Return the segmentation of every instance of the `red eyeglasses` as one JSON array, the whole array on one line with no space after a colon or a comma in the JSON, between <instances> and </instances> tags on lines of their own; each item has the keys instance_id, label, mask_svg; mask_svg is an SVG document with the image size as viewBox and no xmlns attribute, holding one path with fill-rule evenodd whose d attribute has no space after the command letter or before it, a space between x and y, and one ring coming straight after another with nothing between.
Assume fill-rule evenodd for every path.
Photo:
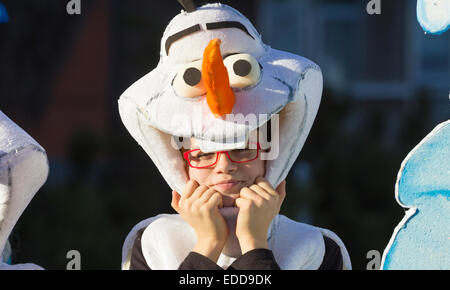
<instances>
[{"instance_id":1,"label":"red eyeglasses","mask_svg":"<svg viewBox=\"0 0 450 290\"><path fill-rule=\"evenodd\" d=\"M221 151L206 153L201 152L200 149L195 149L188 151L183 154L184 159L188 161L190 167L197 168L204 168L213 166L217 163L220 153L225 153L230 161L236 163L243 163L252 161L258 158L261 147L259 142L256 142L257 148L253 149L245 148L247 149L237 149L229 151Z\"/></svg>"}]
</instances>

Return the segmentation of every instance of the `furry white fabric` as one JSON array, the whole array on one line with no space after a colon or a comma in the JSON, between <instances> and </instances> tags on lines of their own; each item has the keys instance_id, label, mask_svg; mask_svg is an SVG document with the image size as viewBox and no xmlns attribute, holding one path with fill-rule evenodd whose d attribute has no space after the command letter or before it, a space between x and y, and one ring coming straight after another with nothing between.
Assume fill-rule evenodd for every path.
<instances>
[{"instance_id":1,"label":"furry white fabric","mask_svg":"<svg viewBox=\"0 0 450 290\"><path fill-rule=\"evenodd\" d=\"M37 191L44 183L47 177L49 168L46 153L42 147L24 131L0 111L0 253L2 253L9 235L21 215ZM39 268L41 267L31 264L24 264L15 268ZM15 267L2 264L0 269Z\"/></svg>"},{"instance_id":2,"label":"furry white fabric","mask_svg":"<svg viewBox=\"0 0 450 290\"><path fill-rule=\"evenodd\" d=\"M126 239L122 254L122 269L129 269L129 264L132 248L138 231L145 228L141 241L144 258L151 269L158 270L176 270L188 254L194 248L196 241L196 235L192 227L184 221L180 215L172 214L160 214L160 215L147 219L135 226ZM283 215L277 215L271 223L268 233L268 245L281 269L290 270L317 270L322 263L325 251L323 235L333 239L340 247L345 269L352 269L348 253L341 240L331 231L294 221ZM237 258L226 256L222 252L217 262L220 267L227 268Z\"/></svg>"}]
</instances>

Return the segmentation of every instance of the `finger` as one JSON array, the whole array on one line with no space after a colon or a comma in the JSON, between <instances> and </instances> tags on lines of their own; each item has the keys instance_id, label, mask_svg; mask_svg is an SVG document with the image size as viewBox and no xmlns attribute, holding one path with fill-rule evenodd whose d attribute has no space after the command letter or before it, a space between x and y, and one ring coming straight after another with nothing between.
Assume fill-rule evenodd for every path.
<instances>
[{"instance_id":1,"label":"finger","mask_svg":"<svg viewBox=\"0 0 450 290\"><path fill-rule=\"evenodd\" d=\"M216 190L212 188L208 188L198 199L198 202L202 204L205 203L207 203L209 200L213 195L216 191Z\"/></svg>"},{"instance_id":2,"label":"finger","mask_svg":"<svg viewBox=\"0 0 450 290\"><path fill-rule=\"evenodd\" d=\"M182 192L182 199L187 199L192 195L195 190L199 185L198 184L195 180L192 179L188 181L188 182L184 188Z\"/></svg>"},{"instance_id":3,"label":"finger","mask_svg":"<svg viewBox=\"0 0 450 290\"><path fill-rule=\"evenodd\" d=\"M223 202L222 195L218 192L216 190L208 201L207 203L218 208L223 208Z\"/></svg>"},{"instance_id":4,"label":"finger","mask_svg":"<svg viewBox=\"0 0 450 290\"><path fill-rule=\"evenodd\" d=\"M203 193L209 189L205 184L201 184L200 186L196 188L194 192L191 196L190 199L194 200L194 201L199 199L203 194Z\"/></svg>"},{"instance_id":5,"label":"finger","mask_svg":"<svg viewBox=\"0 0 450 290\"><path fill-rule=\"evenodd\" d=\"M255 183L256 184L261 187L265 190L270 194L277 194L276 190L275 190L269 182L264 177L260 176L256 178Z\"/></svg>"},{"instance_id":6,"label":"finger","mask_svg":"<svg viewBox=\"0 0 450 290\"><path fill-rule=\"evenodd\" d=\"M251 189L247 187L245 187L241 189L240 193L240 197L251 200L257 204L257 205L261 205L263 203L264 199Z\"/></svg>"},{"instance_id":7,"label":"finger","mask_svg":"<svg viewBox=\"0 0 450 290\"><path fill-rule=\"evenodd\" d=\"M273 195L272 195L268 193L261 187L255 184L254 184L249 187L249 188L255 192L266 200L269 200L273 198Z\"/></svg>"},{"instance_id":8,"label":"finger","mask_svg":"<svg viewBox=\"0 0 450 290\"><path fill-rule=\"evenodd\" d=\"M286 196L286 180L283 180L277 188L277 192L278 192L280 196L279 205L280 203L280 207L283 202Z\"/></svg>"},{"instance_id":9,"label":"finger","mask_svg":"<svg viewBox=\"0 0 450 290\"><path fill-rule=\"evenodd\" d=\"M181 197L175 190L172 190L172 200L171 205L174 210L178 213L180 213L180 209L178 204Z\"/></svg>"},{"instance_id":10,"label":"finger","mask_svg":"<svg viewBox=\"0 0 450 290\"><path fill-rule=\"evenodd\" d=\"M247 199L243 198L238 198L235 200L236 206L237 207L241 209L249 208L249 207L251 203L251 201Z\"/></svg>"}]
</instances>

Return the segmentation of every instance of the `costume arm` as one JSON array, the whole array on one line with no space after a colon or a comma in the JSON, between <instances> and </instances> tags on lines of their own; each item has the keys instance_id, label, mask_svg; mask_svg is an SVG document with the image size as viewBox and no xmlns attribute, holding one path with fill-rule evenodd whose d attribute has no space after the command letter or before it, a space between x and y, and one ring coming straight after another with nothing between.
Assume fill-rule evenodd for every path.
<instances>
[{"instance_id":1,"label":"costume arm","mask_svg":"<svg viewBox=\"0 0 450 290\"><path fill-rule=\"evenodd\" d=\"M246 253L237 259L230 265L229 270L281 270L273 255L272 251L268 249L255 249ZM321 265L318 270L343 270L343 261L339 246L331 239L327 237L324 237L325 249L325 254Z\"/></svg>"},{"instance_id":2,"label":"costume arm","mask_svg":"<svg viewBox=\"0 0 450 290\"><path fill-rule=\"evenodd\" d=\"M194 252L190 252L179 266L178 270L223 270L222 268L208 258L198 253ZM142 250L141 241L142 235L145 229L145 227L137 232L135 241L134 241L130 263L130 270L151 270L146 261L143 254Z\"/></svg>"},{"instance_id":3,"label":"costume arm","mask_svg":"<svg viewBox=\"0 0 450 290\"><path fill-rule=\"evenodd\" d=\"M180 265L178 269L181 270L224 270L214 262L208 258L198 253L191 251L185 259Z\"/></svg>"},{"instance_id":4,"label":"costume arm","mask_svg":"<svg viewBox=\"0 0 450 290\"><path fill-rule=\"evenodd\" d=\"M255 249L246 253L238 258L231 264L227 270L281 270L273 255L272 251L268 249ZM327 237L324 237L325 249L325 254L319 270L343 270L343 261L339 246L331 239ZM224 270L208 258L196 252L190 252L179 266L178 270ZM145 228L138 232L133 246L130 264L130 270L151 270L144 258L141 245L141 238Z\"/></svg>"},{"instance_id":5,"label":"costume arm","mask_svg":"<svg viewBox=\"0 0 450 290\"><path fill-rule=\"evenodd\" d=\"M227 270L281 270L273 255L272 251L268 249L260 248L261 249L256 249L249 251L235 260L229 267Z\"/></svg>"},{"instance_id":6,"label":"costume arm","mask_svg":"<svg viewBox=\"0 0 450 290\"><path fill-rule=\"evenodd\" d=\"M146 262L142 252L141 239L144 229L145 231L145 226L144 228L138 231L133 245L132 252L130 260L130 265L129 270L151 270L151 269Z\"/></svg>"},{"instance_id":7,"label":"costume arm","mask_svg":"<svg viewBox=\"0 0 450 290\"><path fill-rule=\"evenodd\" d=\"M333 240L329 238L324 236L325 250L325 254L321 265L318 270L342 270L343 268L343 258L341 253L340 248Z\"/></svg>"}]
</instances>

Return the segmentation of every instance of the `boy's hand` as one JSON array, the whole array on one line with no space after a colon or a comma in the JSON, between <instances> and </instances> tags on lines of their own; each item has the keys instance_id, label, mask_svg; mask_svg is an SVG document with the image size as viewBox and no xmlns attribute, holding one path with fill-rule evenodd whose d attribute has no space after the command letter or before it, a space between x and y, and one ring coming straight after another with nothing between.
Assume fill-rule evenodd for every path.
<instances>
[{"instance_id":1,"label":"boy's hand","mask_svg":"<svg viewBox=\"0 0 450 290\"><path fill-rule=\"evenodd\" d=\"M269 226L275 216L279 213L281 205L286 195L285 186L287 181L283 180L276 191L264 177L257 177L254 184L249 187L242 188L240 192L240 197L236 199L236 204L239 209L239 213L237 218L236 235L240 243L242 254L257 248L268 248L267 241L267 234Z\"/></svg>"},{"instance_id":2,"label":"boy's hand","mask_svg":"<svg viewBox=\"0 0 450 290\"><path fill-rule=\"evenodd\" d=\"M172 191L172 206L183 218L183 219L193 227L197 235L197 243L193 251L197 252L207 257L216 262L224 246L228 236L228 227L226 221L220 213L219 208L223 207L221 194L215 190L204 185L200 185L194 180L190 180L183 190L183 194L181 197L176 191Z\"/></svg>"}]
</instances>

